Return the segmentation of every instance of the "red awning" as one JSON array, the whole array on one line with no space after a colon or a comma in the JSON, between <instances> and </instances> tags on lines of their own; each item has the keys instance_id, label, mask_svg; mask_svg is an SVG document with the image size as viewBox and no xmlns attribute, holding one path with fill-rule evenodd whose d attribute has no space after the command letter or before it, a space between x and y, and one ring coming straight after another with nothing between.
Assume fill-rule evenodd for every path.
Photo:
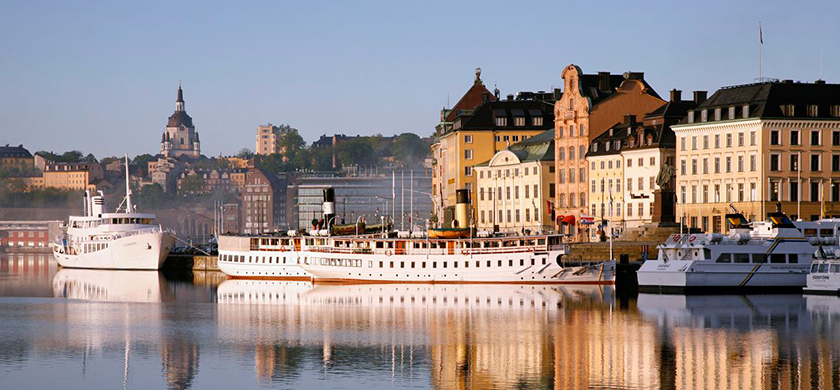
<instances>
[{"instance_id":1,"label":"red awning","mask_svg":"<svg viewBox=\"0 0 840 390\"><path fill-rule=\"evenodd\" d=\"M562 223L562 221L564 218L564 216L562 215L558 215L556 218L556 223L558 224Z\"/></svg>"},{"instance_id":2,"label":"red awning","mask_svg":"<svg viewBox=\"0 0 840 390\"><path fill-rule=\"evenodd\" d=\"M568 215L570 216L566 216L562 219L562 223L571 225L575 224L575 216L573 215Z\"/></svg>"}]
</instances>

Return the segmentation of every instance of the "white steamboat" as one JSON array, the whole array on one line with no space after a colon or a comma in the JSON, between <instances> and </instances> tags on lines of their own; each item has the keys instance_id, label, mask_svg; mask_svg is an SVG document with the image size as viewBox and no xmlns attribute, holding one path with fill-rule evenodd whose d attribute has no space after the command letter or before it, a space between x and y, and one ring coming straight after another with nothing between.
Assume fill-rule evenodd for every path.
<instances>
[{"instance_id":1,"label":"white steamboat","mask_svg":"<svg viewBox=\"0 0 840 390\"><path fill-rule=\"evenodd\" d=\"M156 270L160 268L174 244L175 238L172 234L163 230L161 226L155 223L155 215L151 213L136 213L131 200L131 193L128 183L128 163L126 157L126 197L114 213L107 213L104 196L101 191L93 196L86 190L84 200L84 216L70 216L65 233L57 237L53 245L53 253L60 266L70 268L145 270ZM123 212L119 211L124 203Z\"/></svg>"},{"instance_id":2,"label":"white steamboat","mask_svg":"<svg viewBox=\"0 0 840 390\"><path fill-rule=\"evenodd\" d=\"M365 234L366 226L350 225L338 227L326 225L327 229L316 230L314 235L295 235L245 237L221 236L219 243L219 269L232 277L270 279L310 279L319 282L386 283L544 283L615 284L615 261L579 262L564 262L563 255L567 252L561 235L542 235L470 237L470 229L431 229L427 232L389 232L387 227L382 226L382 233ZM324 222L333 220L332 193L330 189L325 191ZM459 220L466 221L467 202L459 202ZM343 231L345 235L336 235L335 231Z\"/></svg>"},{"instance_id":3,"label":"white steamboat","mask_svg":"<svg viewBox=\"0 0 840 390\"><path fill-rule=\"evenodd\" d=\"M648 292L690 292L695 291L714 292L757 290L776 292L787 289L799 290L805 286L815 247L807 239L821 235L830 235L840 224L840 220L802 221L793 222L781 212L769 213L769 221L755 222L751 224L740 213L726 214L726 220L730 227L729 236L717 233L707 234L675 234L670 236L664 244L660 245L658 259L646 261L637 273L640 290Z\"/></svg>"}]
</instances>

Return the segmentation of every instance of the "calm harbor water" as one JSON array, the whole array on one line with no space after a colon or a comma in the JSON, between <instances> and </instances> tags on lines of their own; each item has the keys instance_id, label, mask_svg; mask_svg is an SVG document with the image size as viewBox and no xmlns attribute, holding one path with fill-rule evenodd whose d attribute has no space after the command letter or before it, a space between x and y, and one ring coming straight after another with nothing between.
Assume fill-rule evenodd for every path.
<instances>
[{"instance_id":1,"label":"calm harbor water","mask_svg":"<svg viewBox=\"0 0 840 390\"><path fill-rule=\"evenodd\" d=\"M837 388L840 384L840 298L793 295L713 296L649 295L625 296L607 287L488 285L316 285L304 282L226 280L218 274L164 275L156 272L59 269L49 254L0 254L0 388L114 389L119 388L329 388L364 389L423 388L452 389L477 388L677 388L682 389Z\"/></svg>"}]
</instances>

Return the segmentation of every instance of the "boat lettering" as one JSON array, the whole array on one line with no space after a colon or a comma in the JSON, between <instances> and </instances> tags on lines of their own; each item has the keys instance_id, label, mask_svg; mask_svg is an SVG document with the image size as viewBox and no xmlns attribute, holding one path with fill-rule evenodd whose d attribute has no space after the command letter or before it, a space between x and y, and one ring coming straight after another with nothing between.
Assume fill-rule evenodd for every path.
<instances>
[{"instance_id":1,"label":"boat lettering","mask_svg":"<svg viewBox=\"0 0 840 390\"><path fill-rule=\"evenodd\" d=\"M816 275L812 276L812 279L817 280L828 280L829 278L829 276L825 275Z\"/></svg>"}]
</instances>

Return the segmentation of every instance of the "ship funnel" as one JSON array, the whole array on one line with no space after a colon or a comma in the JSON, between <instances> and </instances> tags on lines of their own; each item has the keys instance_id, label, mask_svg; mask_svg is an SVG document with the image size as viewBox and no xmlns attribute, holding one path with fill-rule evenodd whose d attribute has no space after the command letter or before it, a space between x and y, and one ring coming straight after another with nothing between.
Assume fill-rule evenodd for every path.
<instances>
[{"instance_id":1,"label":"ship funnel","mask_svg":"<svg viewBox=\"0 0 840 390\"><path fill-rule=\"evenodd\" d=\"M90 216L98 217L105 212L105 201L104 197L100 191L97 195L90 197L91 201Z\"/></svg>"},{"instance_id":2,"label":"ship funnel","mask_svg":"<svg viewBox=\"0 0 840 390\"><path fill-rule=\"evenodd\" d=\"M335 193L334 188L328 188L323 190L323 194L324 200L322 208L323 208L324 221L326 226L324 228L328 229L335 224Z\"/></svg>"},{"instance_id":3,"label":"ship funnel","mask_svg":"<svg viewBox=\"0 0 840 390\"><path fill-rule=\"evenodd\" d=\"M456 196L455 221L453 221L453 224L457 224L456 228L465 228L469 227L469 216L468 212L470 203L469 190L465 189L457 189L456 192Z\"/></svg>"},{"instance_id":4,"label":"ship funnel","mask_svg":"<svg viewBox=\"0 0 840 390\"><path fill-rule=\"evenodd\" d=\"M84 216L90 216L91 208L91 203L90 194L89 190L85 190L84 195L84 199L83 206Z\"/></svg>"}]
</instances>

